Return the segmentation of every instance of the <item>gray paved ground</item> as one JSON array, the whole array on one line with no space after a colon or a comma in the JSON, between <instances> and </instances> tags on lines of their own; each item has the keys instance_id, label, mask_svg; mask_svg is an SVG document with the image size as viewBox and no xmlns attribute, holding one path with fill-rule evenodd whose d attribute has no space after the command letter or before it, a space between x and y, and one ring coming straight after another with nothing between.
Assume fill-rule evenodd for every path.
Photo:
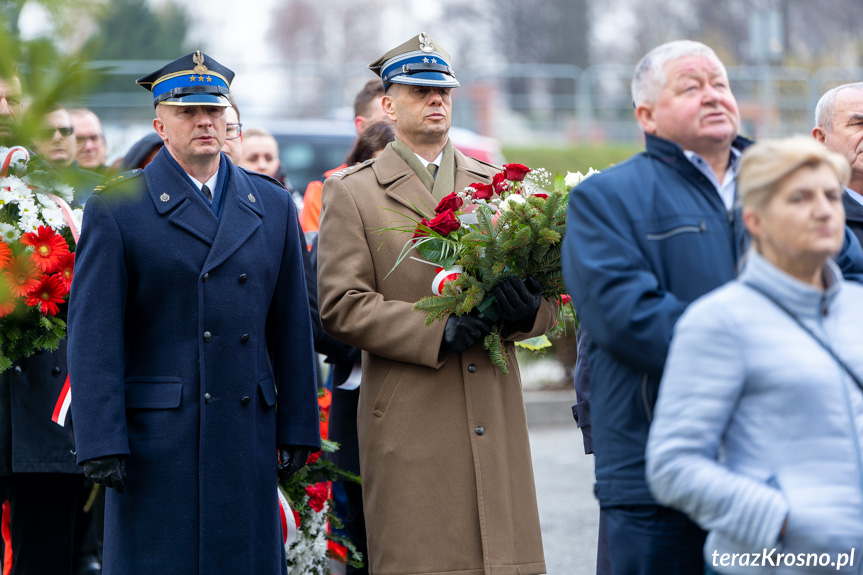
<instances>
[{"instance_id":1,"label":"gray paved ground","mask_svg":"<svg viewBox=\"0 0 863 575\"><path fill-rule=\"evenodd\" d=\"M568 398L565 394L539 405L536 399L526 397L533 463L547 570L548 575L591 575L595 573L598 514L598 504L592 492L594 480L593 457L584 455L581 434L571 417L558 417L560 410L568 408Z\"/></svg>"}]
</instances>

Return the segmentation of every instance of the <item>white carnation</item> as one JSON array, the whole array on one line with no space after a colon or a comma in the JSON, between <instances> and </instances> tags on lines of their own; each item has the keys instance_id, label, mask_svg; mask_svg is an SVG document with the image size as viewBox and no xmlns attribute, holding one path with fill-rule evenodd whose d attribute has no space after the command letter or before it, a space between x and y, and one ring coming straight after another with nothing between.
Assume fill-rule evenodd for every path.
<instances>
[{"instance_id":1,"label":"white carnation","mask_svg":"<svg viewBox=\"0 0 863 575\"><path fill-rule=\"evenodd\" d=\"M505 211L511 208L513 204L518 203L520 204L525 203L525 198L518 194L511 194L502 201L501 202L499 207L500 211Z\"/></svg>"},{"instance_id":2,"label":"white carnation","mask_svg":"<svg viewBox=\"0 0 863 575\"><path fill-rule=\"evenodd\" d=\"M599 171L595 170L591 167L585 175L580 172L567 172L567 175L565 177L565 184L568 188L572 188L576 186L584 180L594 174L599 173Z\"/></svg>"}]
</instances>

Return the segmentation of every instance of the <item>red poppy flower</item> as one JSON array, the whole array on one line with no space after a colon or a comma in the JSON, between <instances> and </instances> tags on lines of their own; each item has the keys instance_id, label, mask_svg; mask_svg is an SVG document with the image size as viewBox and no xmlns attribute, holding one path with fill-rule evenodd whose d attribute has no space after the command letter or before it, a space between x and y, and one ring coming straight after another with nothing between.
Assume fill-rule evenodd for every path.
<instances>
[{"instance_id":1,"label":"red poppy flower","mask_svg":"<svg viewBox=\"0 0 863 575\"><path fill-rule=\"evenodd\" d=\"M39 285L41 280L42 275L40 271L34 267L29 258L25 254L17 257L13 257L3 271L3 275L9 284L10 289L14 296L19 297L27 296L29 291Z\"/></svg>"},{"instance_id":2,"label":"red poppy flower","mask_svg":"<svg viewBox=\"0 0 863 575\"><path fill-rule=\"evenodd\" d=\"M504 169L505 179L512 181L522 181L524 178L531 170L530 168L521 164L513 163L509 164L504 164Z\"/></svg>"},{"instance_id":3,"label":"red poppy flower","mask_svg":"<svg viewBox=\"0 0 863 575\"><path fill-rule=\"evenodd\" d=\"M57 274L63 282L65 288L67 292L70 291L74 273L74 253L69 253L61 258L58 265Z\"/></svg>"},{"instance_id":4,"label":"red poppy flower","mask_svg":"<svg viewBox=\"0 0 863 575\"><path fill-rule=\"evenodd\" d=\"M9 261L11 260L12 256L12 252L10 246L4 242L0 242L0 269L4 268Z\"/></svg>"},{"instance_id":5,"label":"red poppy flower","mask_svg":"<svg viewBox=\"0 0 863 575\"><path fill-rule=\"evenodd\" d=\"M323 482L305 486L305 490L309 498L309 505L315 512L321 512L323 509L329 496L327 484Z\"/></svg>"},{"instance_id":6,"label":"red poppy flower","mask_svg":"<svg viewBox=\"0 0 863 575\"><path fill-rule=\"evenodd\" d=\"M28 306L36 307L41 303L41 312L45 315L55 316L59 311L58 304L64 301L63 297L66 292L63 282L58 275L54 275L44 275L39 285L28 293L25 302Z\"/></svg>"},{"instance_id":7,"label":"red poppy flower","mask_svg":"<svg viewBox=\"0 0 863 575\"><path fill-rule=\"evenodd\" d=\"M10 288L10 286L0 277L0 318L10 314L15 308L17 304L17 299Z\"/></svg>"},{"instance_id":8,"label":"red poppy flower","mask_svg":"<svg viewBox=\"0 0 863 575\"><path fill-rule=\"evenodd\" d=\"M496 174L493 178L492 185L495 191L499 196L504 191L508 190L509 184L505 176L505 173L501 172Z\"/></svg>"},{"instance_id":9,"label":"red poppy flower","mask_svg":"<svg viewBox=\"0 0 863 575\"><path fill-rule=\"evenodd\" d=\"M464 201L453 192L442 199L435 209L435 213L440 214L448 210L456 211L462 207Z\"/></svg>"},{"instance_id":10,"label":"red poppy flower","mask_svg":"<svg viewBox=\"0 0 863 575\"><path fill-rule=\"evenodd\" d=\"M34 251L30 256L32 261L45 273L50 273L57 271L57 267L61 258L70 253L65 239L50 228L45 226L40 226L37 233L25 233L20 240L22 244L29 245L34 247Z\"/></svg>"},{"instance_id":11,"label":"red poppy flower","mask_svg":"<svg viewBox=\"0 0 863 575\"><path fill-rule=\"evenodd\" d=\"M457 218L452 210L447 210L434 218L430 221L426 221L424 217L422 222L430 229L443 236L446 236L452 232L460 228L460 222Z\"/></svg>"},{"instance_id":12,"label":"red poppy flower","mask_svg":"<svg viewBox=\"0 0 863 575\"><path fill-rule=\"evenodd\" d=\"M474 189L473 198L476 200L490 200L495 190L491 184L484 184L474 183L469 186Z\"/></svg>"}]
</instances>

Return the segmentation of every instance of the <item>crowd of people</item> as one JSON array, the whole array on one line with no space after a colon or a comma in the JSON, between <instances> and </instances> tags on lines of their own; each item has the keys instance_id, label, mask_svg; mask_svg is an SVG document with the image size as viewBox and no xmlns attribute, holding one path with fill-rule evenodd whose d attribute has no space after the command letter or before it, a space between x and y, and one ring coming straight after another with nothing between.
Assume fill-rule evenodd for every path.
<instances>
[{"instance_id":1,"label":"crowd of people","mask_svg":"<svg viewBox=\"0 0 863 575\"><path fill-rule=\"evenodd\" d=\"M557 320L558 302L544 297L531 278L509 277L494 288L500 331L512 365L506 374L494 367L481 342L494 325L476 314L454 315L430 326L411 306L427 293L436 271L420 260L406 260L393 270L403 244L377 235L397 216L419 219L421 208L477 182L491 183L499 168L464 155L449 140L453 90L460 85L447 52L423 32L368 65L374 75L353 102L357 140L347 158L298 195L287 194L276 141L264 128L243 128L239 107L229 91L235 73L199 50L138 79L154 102L153 130L110 167L99 117L87 109L51 109L30 145L73 189L84 214L68 311L68 338L57 351L37 353L0 374L0 498L3 502L3 574L286 573L286 561L277 503L276 482L297 472L320 447L317 353L330 364L331 437L340 444L334 462L362 477L362 484L342 485L347 534L366 560L346 572L379 574L526 575L546 573L523 396L513 342L545 334ZM634 115L645 134L645 152L582 181L571 193L561 260L580 326L574 413L588 453L594 454L599 517L597 575L861 572L863 545L863 337L855 315L863 289L863 82L838 86L820 97L811 135L755 142L739 134L740 113L723 64L711 48L696 41L673 41L650 50L633 70ZM20 80L0 78L0 140L8 137L23 111ZM70 426L57 426L49 417L68 374L72 389Z\"/></svg>"}]
</instances>

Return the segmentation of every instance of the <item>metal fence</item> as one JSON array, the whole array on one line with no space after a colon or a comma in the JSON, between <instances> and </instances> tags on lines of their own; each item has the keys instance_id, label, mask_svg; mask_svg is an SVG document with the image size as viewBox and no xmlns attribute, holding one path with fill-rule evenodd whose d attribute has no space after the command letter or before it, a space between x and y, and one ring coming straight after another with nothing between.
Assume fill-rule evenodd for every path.
<instances>
[{"instance_id":1,"label":"metal fence","mask_svg":"<svg viewBox=\"0 0 863 575\"><path fill-rule=\"evenodd\" d=\"M643 135L634 119L629 86L633 65L599 65L581 69L575 66L543 64L511 64L493 69L471 69L457 70L462 87L455 92L454 124L506 142L557 144L607 142L639 142ZM350 118L354 93L372 76L363 63L348 64L337 70L323 71L320 65L310 64L259 64L239 70L233 88L244 116L243 120L265 125L267 121L291 118ZM729 78L741 111L741 133L757 138L782 136L811 131L815 104L824 91L838 84L863 80L863 68L822 68L812 72L794 67L728 67ZM103 87L84 102L115 128L141 123L148 125L154 115L150 101L134 83L135 79L160 66L162 62L142 61L100 61L93 65L107 71Z\"/></svg>"}]
</instances>

